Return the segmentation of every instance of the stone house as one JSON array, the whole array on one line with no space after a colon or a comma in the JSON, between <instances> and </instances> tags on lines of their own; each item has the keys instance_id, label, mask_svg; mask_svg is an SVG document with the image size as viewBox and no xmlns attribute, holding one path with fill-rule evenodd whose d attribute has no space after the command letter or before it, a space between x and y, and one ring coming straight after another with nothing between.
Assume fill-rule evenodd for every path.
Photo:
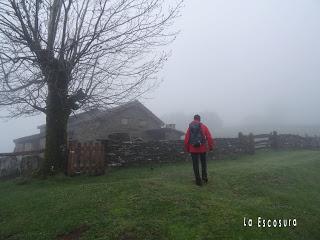
<instances>
[{"instance_id":1,"label":"stone house","mask_svg":"<svg viewBox=\"0 0 320 240\"><path fill-rule=\"evenodd\" d=\"M68 123L68 137L70 141L74 141L85 142L108 139L121 136L128 140L136 139L138 138L144 141L163 140L180 140L184 133L175 129L175 124L166 124L141 103L138 101L134 101L105 111L99 110L93 110L75 115L70 117ZM42 125L37 127L39 128L41 133L20 138L14 140L15 146L14 152L33 151L42 150L45 146L45 138L46 126Z\"/></svg>"}]
</instances>

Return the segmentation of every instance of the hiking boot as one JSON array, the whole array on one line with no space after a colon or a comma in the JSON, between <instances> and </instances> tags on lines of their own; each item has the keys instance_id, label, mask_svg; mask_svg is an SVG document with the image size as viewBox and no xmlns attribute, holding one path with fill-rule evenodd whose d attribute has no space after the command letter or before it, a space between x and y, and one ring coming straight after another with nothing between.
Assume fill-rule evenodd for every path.
<instances>
[{"instance_id":1,"label":"hiking boot","mask_svg":"<svg viewBox=\"0 0 320 240\"><path fill-rule=\"evenodd\" d=\"M201 186L202 186L202 181L199 179L196 180L196 185Z\"/></svg>"}]
</instances>

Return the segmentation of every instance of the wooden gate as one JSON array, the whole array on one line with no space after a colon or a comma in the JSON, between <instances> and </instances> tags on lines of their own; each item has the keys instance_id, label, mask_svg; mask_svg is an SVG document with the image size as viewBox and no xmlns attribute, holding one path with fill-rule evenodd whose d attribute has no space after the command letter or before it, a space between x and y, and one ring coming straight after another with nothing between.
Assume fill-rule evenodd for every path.
<instances>
[{"instance_id":1,"label":"wooden gate","mask_svg":"<svg viewBox=\"0 0 320 240\"><path fill-rule=\"evenodd\" d=\"M83 174L97 175L101 175L105 173L105 163L104 144L98 143L83 143L71 142L69 143L68 160L68 175Z\"/></svg>"},{"instance_id":2,"label":"wooden gate","mask_svg":"<svg viewBox=\"0 0 320 240\"><path fill-rule=\"evenodd\" d=\"M255 149L265 149L270 148L270 134L260 134L258 135L254 135L254 139Z\"/></svg>"}]
</instances>

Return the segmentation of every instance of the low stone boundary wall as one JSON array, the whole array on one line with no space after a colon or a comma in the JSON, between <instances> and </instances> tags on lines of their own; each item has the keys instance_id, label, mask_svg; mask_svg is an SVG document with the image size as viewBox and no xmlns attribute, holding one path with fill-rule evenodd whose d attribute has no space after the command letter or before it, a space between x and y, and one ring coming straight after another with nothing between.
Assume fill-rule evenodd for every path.
<instances>
[{"instance_id":1,"label":"low stone boundary wall","mask_svg":"<svg viewBox=\"0 0 320 240\"><path fill-rule=\"evenodd\" d=\"M144 142L139 140L133 141L99 140L100 143L93 143L87 144L80 143L70 144L69 153L69 174L72 175L76 173L103 174L105 167L136 165L142 165L150 163L166 163L187 161L191 157L184 151L184 143L182 140L170 141L158 141ZM231 154L234 157L243 154L254 154L257 149L309 149L320 150L320 137L316 137L302 136L290 134L282 134L278 135L276 131L275 133L255 135L251 134L247 135L240 133L237 138L216 138L214 151L208 153L208 159L219 159ZM30 175L35 171L37 171L40 167L43 156L43 152L25 152L21 153L14 153L0 154L0 178L4 178L25 175Z\"/></svg>"},{"instance_id":2,"label":"low stone boundary wall","mask_svg":"<svg viewBox=\"0 0 320 240\"><path fill-rule=\"evenodd\" d=\"M187 161L189 158L189 154L184 151L184 143L182 140L172 141L156 141L152 142L130 141L101 140L105 145L105 155L106 166L142 165L146 163L163 163ZM255 135L251 134L245 135L240 132L238 138L216 138L214 151L208 153L208 159L218 159L228 155L236 156L243 154L254 154L257 149L320 149L320 137L302 137L297 135L287 134L278 135L276 131L271 133Z\"/></svg>"},{"instance_id":3,"label":"low stone boundary wall","mask_svg":"<svg viewBox=\"0 0 320 240\"><path fill-rule=\"evenodd\" d=\"M105 140L106 164L108 166L142 165L146 163L165 163L187 161L189 158L189 154L184 151L184 143L182 140L168 141L155 141L151 142L133 141L120 142L109 140ZM217 138L215 141L215 147L214 151L208 153L208 159L216 159L221 157L224 155L233 154L249 153L249 149L245 143L240 141L238 138Z\"/></svg>"},{"instance_id":4,"label":"low stone boundary wall","mask_svg":"<svg viewBox=\"0 0 320 240\"><path fill-rule=\"evenodd\" d=\"M22 153L14 153L0 154L0 178L6 178L15 177L23 175L32 175L33 172L39 170L40 166L42 160L43 154L42 152L26 152Z\"/></svg>"},{"instance_id":5,"label":"low stone boundary wall","mask_svg":"<svg viewBox=\"0 0 320 240\"><path fill-rule=\"evenodd\" d=\"M134 165L148 163L160 163L171 162L184 161L187 159L187 155L184 151L183 141L165 141L143 142L138 141L134 142L127 142L105 141L106 157L105 159L108 166Z\"/></svg>"},{"instance_id":6,"label":"low stone boundary wall","mask_svg":"<svg viewBox=\"0 0 320 240\"><path fill-rule=\"evenodd\" d=\"M320 138L318 137L311 137L307 136L303 137L298 135L286 134L280 134L282 135L278 135L277 144L277 146L276 147L280 149L320 149Z\"/></svg>"}]
</instances>

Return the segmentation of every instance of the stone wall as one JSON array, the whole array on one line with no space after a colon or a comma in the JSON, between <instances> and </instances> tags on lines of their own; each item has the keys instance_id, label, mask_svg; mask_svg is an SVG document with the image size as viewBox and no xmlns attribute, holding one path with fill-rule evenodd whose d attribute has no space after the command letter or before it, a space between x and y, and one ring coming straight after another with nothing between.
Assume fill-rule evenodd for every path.
<instances>
[{"instance_id":1,"label":"stone wall","mask_svg":"<svg viewBox=\"0 0 320 240\"><path fill-rule=\"evenodd\" d=\"M127 133L132 137L136 138L141 137L142 131L161 127L161 125L147 114L147 112L143 111L140 106L133 106L129 108L122 109L115 114L106 115L106 116L97 117L92 121L84 121L74 126L69 126L69 138L76 141L83 142L90 141L94 141L97 139L103 139L107 138L109 134L116 132L120 132Z\"/></svg>"},{"instance_id":2,"label":"stone wall","mask_svg":"<svg viewBox=\"0 0 320 240\"><path fill-rule=\"evenodd\" d=\"M36 134L34 135L29 136L14 140L15 146L14 152L20 152L35 151L39 151L45 148L45 135L43 134Z\"/></svg>"},{"instance_id":3,"label":"stone wall","mask_svg":"<svg viewBox=\"0 0 320 240\"><path fill-rule=\"evenodd\" d=\"M18 154L1 154L0 157L0 179L20 176L31 175L40 168L40 166L42 158L42 153L38 152L34 152L30 153L25 153L17 155Z\"/></svg>"},{"instance_id":4,"label":"stone wall","mask_svg":"<svg viewBox=\"0 0 320 240\"><path fill-rule=\"evenodd\" d=\"M169 162L186 161L188 156L184 151L182 141L164 141L144 142L140 141L128 142L105 141L106 157L106 164L109 166L117 166L134 165L148 163L162 163Z\"/></svg>"},{"instance_id":5,"label":"stone wall","mask_svg":"<svg viewBox=\"0 0 320 240\"><path fill-rule=\"evenodd\" d=\"M103 143L105 166L117 166L140 165L151 163L162 163L181 162L190 160L189 154L184 151L184 144L183 140L151 141L147 142L137 139L131 142L128 134L113 134L109 140L98 140ZM229 155L235 157L244 154L254 154L257 148L272 149L311 149L320 150L320 137L301 136L289 134L278 134L274 132L270 134L248 135L239 134L238 138L216 138L214 151L208 153L208 160L219 159ZM42 154L44 153L38 152L27 152L23 153L0 154L0 178L10 177L11 176L30 175L40 167ZM85 155L79 157L85 161L89 161ZM83 149L79 154L88 154Z\"/></svg>"},{"instance_id":6,"label":"stone wall","mask_svg":"<svg viewBox=\"0 0 320 240\"><path fill-rule=\"evenodd\" d=\"M248 153L248 148L246 142L242 141L238 138L216 138L215 141L215 147L213 153L219 158L222 156L231 154L235 155L234 154Z\"/></svg>"},{"instance_id":7,"label":"stone wall","mask_svg":"<svg viewBox=\"0 0 320 240\"><path fill-rule=\"evenodd\" d=\"M280 134L282 135L278 135L277 144L277 146L275 147L282 149L320 149L320 138L318 137L311 137L307 136L303 137L298 135L286 134Z\"/></svg>"},{"instance_id":8,"label":"stone wall","mask_svg":"<svg viewBox=\"0 0 320 240\"><path fill-rule=\"evenodd\" d=\"M107 167L108 166L142 165L146 163L162 163L188 161L190 155L184 151L184 144L182 140L168 141L155 141L151 142L135 141L118 141L115 139L104 141L105 145L106 158L105 158ZM214 151L208 153L208 159L219 159L229 155L236 156L244 154L254 154L257 149L310 149L316 149L320 150L320 138L316 137L302 137L297 135L285 134L278 135L276 132L269 134L251 135L244 135L240 133L238 138L216 138Z\"/></svg>"},{"instance_id":9,"label":"stone wall","mask_svg":"<svg viewBox=\"0 0 320 240\"><path fill-rule=\"evenodd\" d=\"M154 141L150 142L136 141L128 141L122 142L118 141L106 140L105 142L106 161L106 165L111 166L115 166L138 165L148 163L165 163L187 161L189 158L189 154L184 151L184 144L183 140L163 141ZM215 147L214 151L208 153L208 159L215 159L220 158L226 155L248 153L248 149L246 145L237 138L217 138L215 141Z\"/></svg>"}]
</instances>

